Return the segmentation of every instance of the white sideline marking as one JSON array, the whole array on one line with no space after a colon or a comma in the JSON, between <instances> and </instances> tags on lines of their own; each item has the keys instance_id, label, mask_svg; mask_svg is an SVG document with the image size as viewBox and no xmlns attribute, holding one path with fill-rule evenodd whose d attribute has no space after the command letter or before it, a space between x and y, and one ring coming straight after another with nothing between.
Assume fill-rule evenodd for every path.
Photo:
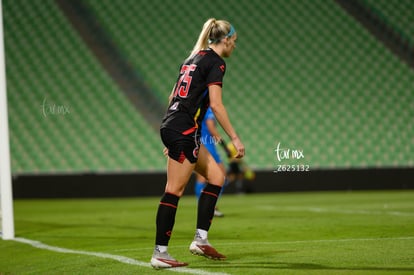
<instances>
[{"instance_id":1,"label":"white sideline marking","mask_svg":"<svg viewBox=\"0 0 414 275\"><path fill-rule=\"evenodd\" d=\"M345 242L366 241L378 241L385 240L389 241L404 240L414 240L414 236L410 236L408 237L401 237L379 238L359 238L341 239L337 239L315 240L305 240L289 241L267 242L248 242L242 243L244 242L231 243L219 244L215 244L215 246L219 246L224 245L228 246L249 245L255 244L260 245L267 245L290 244L311 243L324 243Z\"/></svg>"},{"instance_id":2,"label":"white sideline marking","mask_svg":"<svg viewBox=\"0 0 414 275\"><path fill-rule=\"evenodd\" d=\"M333 210L321 208L320 208L315 207L311 208L306 209L311 212L315 212L320 213L324 212L329 213L350 214L357 214L376 215L382 215L403 216L414 216L414 213L397 211L380 211L360 210L345 210L333 209Z\"/></svg>"},{"instance_id":3,"label":"white sideline marking","mask_svg":"<svg viewBox=\"0 0 414 275\"><path fill-rule=\"evenodd\" d=\"M108 259L111 259L122 263L139 266L151 268L152 270L152 266L148 263L140 261L130 258L123 256L104 253L98 252L93 252L63 248L61 247L51 246L38 241L22 238L15 238L11 240L13 240L22 243L28 244L36 248L47 250L60 253L73 254L92 256ZM168 268L164 270L169 271L183 273L202 275L229 275L228 273L224 273L210 272L198 269L194 269L181 267L182 268Z\"/></svg>"},{"instance_id":4,"label":"white sideline marking","mask_svg":"<svg viewBox=\"0 0 414 275\"><path fill-rule=\"evenodd\" d=\"M325 243L344 242L367 241L379 241L383 240L387 241L408 240L414 240L414 236L410 236L406 237L401 237L379 238L360 238L340 239L336 239L314 240L308 240L286 241L263 242L238 242L222 243L218 243L214 244L215 247L224 246L241 246L264 245L280 245L289 244L312 243ZM114 251L128 251L147 250L148 248L134 248L130 249L120 249ZM177 248L182 247L188 247L186 246L173 246Z\"/></svg>"},{"instance_id":5,"label":"white sideline marking","mask_svg":"<svg viewBox=\"0 0 414 275\"><path fill-rule=\"evenodd\" d=\"M319 213L330 213L349 214L354 215L352 214L373 215L384 215L399 216L414 217L414 213L410 212L391 211L383 210L385 211L359 210L334 209L321 208L319 207L310 207L306 208L298 207L278 207L271 205L262 205L255 208L265 211L273 211L277 210L282 211L305 211Z\"/></svg>"}]
</instances>

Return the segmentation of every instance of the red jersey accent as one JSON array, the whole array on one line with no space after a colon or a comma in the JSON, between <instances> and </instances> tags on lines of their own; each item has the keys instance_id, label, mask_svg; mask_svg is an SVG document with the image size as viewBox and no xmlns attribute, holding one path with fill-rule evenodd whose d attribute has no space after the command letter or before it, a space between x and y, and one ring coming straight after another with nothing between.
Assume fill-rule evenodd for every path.
<instances>
[{"instance_id":1,"label":"red jersey accent","mask_svg":"<svg viewBox=\"0 0 414 275\"><path fill-rule=\"evenodd\" d=\"M222 82L216 82L214 83L207 84L209 85L207 86L216 85L222 86Z\"/></svg>"},{"instance_id":2,"label":"red jersey accent","mask_svg":"<svg viewBox=\"0 0 414 275\"><path fill-rule=\"evenodd\" d=\"M188 135L194 132L197 128L198 127L193 127L187 130L182 132L183 135Z\"/></svg>"}]
</instances>

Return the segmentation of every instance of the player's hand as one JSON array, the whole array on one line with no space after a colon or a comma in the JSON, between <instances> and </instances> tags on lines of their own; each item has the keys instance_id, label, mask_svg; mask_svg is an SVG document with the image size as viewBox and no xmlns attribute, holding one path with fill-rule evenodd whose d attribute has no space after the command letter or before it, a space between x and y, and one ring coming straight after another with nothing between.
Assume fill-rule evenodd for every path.
<instances>
[{"instance_id":1,"label":"player's hand","mask_svg":"<svg viewBox=\"0 0 414 275\"><path fill-rule=\"evenodd\" d=\"M232 154L226 143L223 139L220 139L218 143L223 149L225 151L228 158L232 158Z\"/></svg>"},{"instance_id":2,"label":"player's hand","mask_svg":"<svg viewBox=\"0 0 414 275\"><path fill-rule=\"evenodd\" d=\"M163 150L164 157L165 155L167 158L168 154L168 151L169 153L168 148L165 147Z\"/></svg>"},{"instance_id":3,"label":"player's hand","mask_svg":"<svg viewBox=\"0 0 414 275\"><path fill-rule=\"evenodd\" d=\"M245 153L245 148L243 144L238 136L236 136L236 137L232 139L232 142L237 151L237 156L236 154L235 158L240 158L244 157Z\"/></svg>"}]
</instances>

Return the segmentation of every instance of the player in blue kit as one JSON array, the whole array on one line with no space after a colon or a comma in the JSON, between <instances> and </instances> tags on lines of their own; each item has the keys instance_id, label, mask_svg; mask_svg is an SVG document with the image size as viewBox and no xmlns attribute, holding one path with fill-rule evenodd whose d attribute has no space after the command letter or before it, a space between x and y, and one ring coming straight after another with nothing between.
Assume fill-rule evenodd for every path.
<instances>
[{"instance_id":1,"label":"player in blue kit","mask_svg":"<svg viewBox=\"0 0 414 275\"><path fill-rule=\"evenodd\" d=\"M224 175L226 171L225 167L216 148L216 145L223 142L223 141L217 129L216 124L216 120L214 114L209 107L202 122L201 133L201 142L206 148L220 167ZM199 199L202 191L207 184L207 180L200 174L196 173L195 192L197 199ZM214 216L221 217L225 216L216 207L214 212Z\"/></svg>"}]
</instances>

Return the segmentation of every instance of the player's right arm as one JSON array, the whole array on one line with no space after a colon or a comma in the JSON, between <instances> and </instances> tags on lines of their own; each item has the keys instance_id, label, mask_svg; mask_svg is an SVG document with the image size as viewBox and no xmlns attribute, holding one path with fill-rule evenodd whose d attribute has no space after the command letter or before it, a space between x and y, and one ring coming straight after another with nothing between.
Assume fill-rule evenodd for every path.
<instances>
[{"instance_id":1,"label":"player's right arm","mask_svg":"<svg viewBox=\"0 0 414 275\"><path fill-rule=\"evenodd\" d=\"M176 84L175 84L169 96L169 104L170 104L174 96L175 88L176 88Z\"/></svg>"}]
</instances>

